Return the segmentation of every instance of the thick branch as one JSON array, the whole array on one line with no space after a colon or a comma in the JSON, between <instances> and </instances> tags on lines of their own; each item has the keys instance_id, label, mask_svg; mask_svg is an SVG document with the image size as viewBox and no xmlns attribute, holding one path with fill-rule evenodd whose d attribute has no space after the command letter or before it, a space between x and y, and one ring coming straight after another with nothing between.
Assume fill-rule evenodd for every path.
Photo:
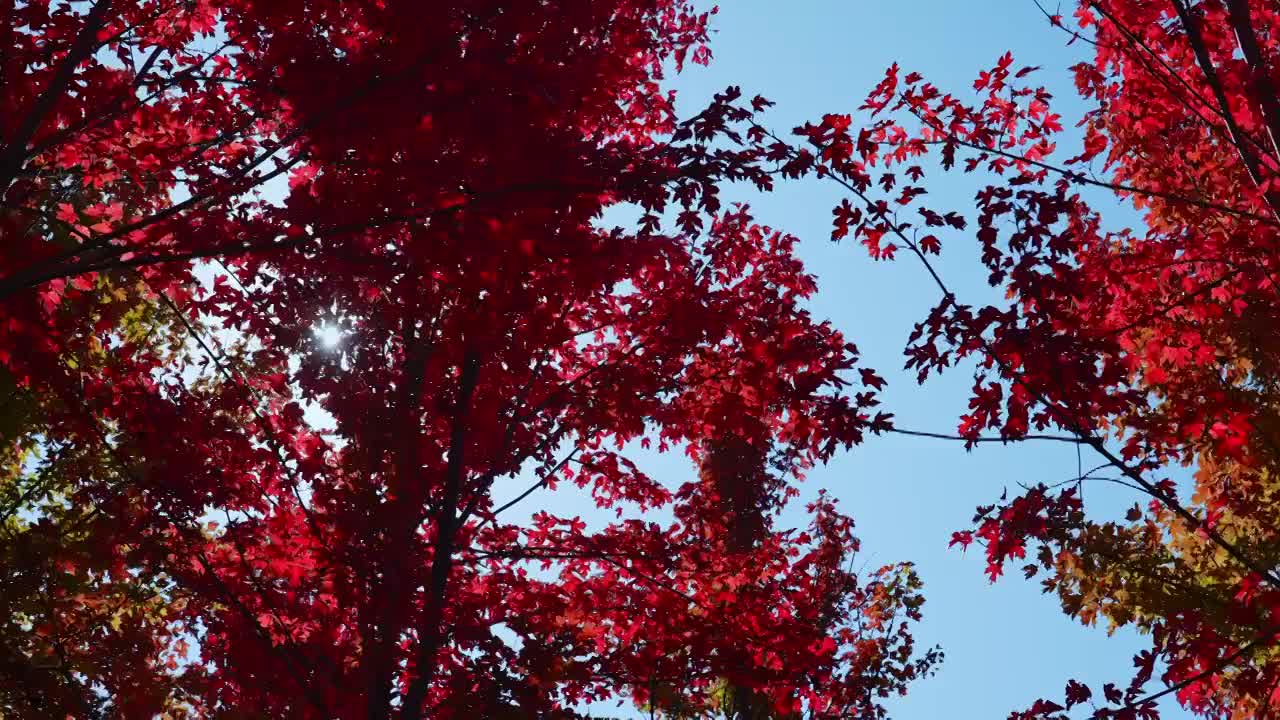
<instances>
[{"instance_id":1,"label":"thick branch","mask_svg":"<svg viewBox=\"0 0 1280 720\"><path fill-rule=\"evenodd\" d=\"M469 410L478 378L480 363L478 355L469 351L463 361L458 399L451 430L450 446L447 454L444 498L437 514L435 547L433 553L426 605L416 657L417 677L411 682L404 701L402 717L406 720L416 720L421 717L427 692L434 680L437 667L436 658L443 639L442 623L448 581L453 565L460 495L465 473L465 447L467 439Z\"/></svg>"},{"instance_id":2,"label":"thick branch","mask_svg":"<svg viewBox=\"0 0 1280 720\"><path fill-rule=\"evenodd\" d=\"M429 325L419 333L414 327L415 319L411 313L403 321L403 343L405 352L396 402L400 441L395 452L395 478L391 487L392 527L383 529L381 566L383 586L371 588L370 615L365 621L365 647L363 663L368 674L367 703L369 720L384 720L390 716L390 702L395 670L394 655L396 637L402 624L399 620L405 599L404 582L408 570L403 551L397 542L402 534L412 539L412 529L401 534L395 519L412 514L412 508L403 508L412 482L417 479L419 467L418 457L420 432L419 408L426 370L434 351L434 329Z\"/></svg>"},{"instance_id":3,"label":"thick branch","mask_svg":"<svg viewBox=\"0 0 1280 720\"><path fill-rule=\"evenodd\" d=\"M1253 183L1261 188L1263 178L1256 158L1246 145L1246 135L1239 126L1230 107L1225 91L1201 34L1199 25L1191 16L1189 8L1180 0L1170 0L1185 28L1187 36L1197 62L1219 106L1233 144L1237 150ZM1280 201L1272 192L1263 192L1264 198L1274 216L1280 221Z\"/></svg>"},{"instance_id":4,"label":"thick branch","mask_svg":"<svg viewBox=\"0 0 1280 720\"><path fill-rule=\"evenodd\" d=\"M0 192L7 190L26 162L27 147L46 117L66 92L78 67L93 51L98 33L103 28L113 0L98 0L86 15L83 26L46 87L24 118L12 138L8 140L0 157Z\"/></svg>"},{"instance_id":5,"label":"thick branch","mask_svg":"<svg viewBox=\"0 0 1280 720\"><path fill-rule=\"evenodd\" d=\"M1227 0L1231 21L1239 46L1252 74L1252 83L1257 97L1262 107L1273 151L1280 160L1280 103L1277 100L1274 86L1271 81L1270 70L1258 46L1251 19L1251 12L1248 0Z\"/></svg>"}]
</instances>

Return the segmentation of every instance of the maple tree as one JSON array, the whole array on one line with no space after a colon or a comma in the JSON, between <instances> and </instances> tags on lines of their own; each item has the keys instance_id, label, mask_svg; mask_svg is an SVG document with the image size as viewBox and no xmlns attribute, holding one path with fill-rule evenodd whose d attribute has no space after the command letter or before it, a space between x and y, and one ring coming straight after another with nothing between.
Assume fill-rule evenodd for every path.
<instances>
[{"instance_id":1,"label":"maple tree","mask_svg":"<svg viewBox=\"0 0 1280 720\"><path fill-rule=\"evenodd\" d=\"M910 631L923 599L910 565L853 573L852 522L821 496L805 533L773 527L798 475L887 424L873 392L881 382L840 334L802 308L815 285L794 256L795 238L754 223L747 208L720 206L723 182L772 183L758 150L726 148L749 113L730 92L691 120L678 122L662 83L665 67L707 60L706 15L677 0L238 2L98 0L78 5L37 0L0 6L0 362L6 387L4 582L0 712L17 717L576 717L588 702L631 700L662 711L881 716L880 702L932 668L937 652L916 653ZM619 519L598 529L546 509L520 520L518 503L557 482L575 484ZM702 460L706 477L676 486L647 477L627 454L652 441ZM639 208L636 229L609 228L600 215L610 206ZM529 489L505 503L493 490L500 477L529 478ZM725 451L743 457L742 468L716 470ZM666 525L636 514L668 507Z\"/></svg>"},{"instance_id":2,"label":"maple tree","mask_svg":"<svg viewBox=\"0 0 1280 720\"><path fill-rule=\"evenodd\" d=\"M1064 441L1100 456L1096 469L986 506L952 544L982 546L993 582L1015 563L1083 622L1137 627L1151 638L1128 685L1068 685L1014 717L1151 718L1166 693L1205 717L1267 717L1280 702L1277 454L1276 230L1280 223L1279 9L1249 0L1080 0L1071 19L1044 14L1094 57L1074 67L1077 93L1090 105L1077 138L1064 128L1050 92L1007 54L978 76L968 100L893 66L857 114L830 114L784 137L762 119L769 102L731 87L692 118L677 119L663 72L707 59L707 15L680 0L163 2L21 3L0 6L0 390L4 395L0 607L0 712L19 717L578 717L590 703L631 701L664 717L883 717L880 701L932 670L940 654L916 649L910 632L924 599L909 563L855 574L853 524L825 494L809 504L809 528L777 527L803 473L870 434L896 431L876 395L883 382L839 332L804 309L817 286L796 258L794 237L755 222L747 206L722 206L721 187L814 176L844 187L831 237L857 240L878 260L911 255L940 298L905 350L921 382L958 365L974 373L972 400L953 438L966 443ZM1001 302L979 305L953 293L938 257L944 241L972 235ZM548 508L520 516L556 485L574 486L617 519L598 528ZM1141 496L1122 522L1086 512L1084 489L1092 482L1121 483ZM939 207L925 180L956 169L983 178L973 207ZM691 457L698 474L682 484L642 472L635 449L652 445ZM1093 200L1104 193L1133 204L1143 227L1114 227ZM530 483L512 498L497 491L502 478ZM610 209L639 216L630 227L611 227ZM1191 484L1174 482L1176 464L1195 467Z\"/></svg>"},{"instance_id":3,"label":"maple tree","mask_svg":"<svg viewBox=\"0 0 1280 720\"><path fill-rule=\"evenodd\" d=\"M974 529L955 532L952 545L982 544L993 581L1014 563L1060 597L1064 611L1089 625L1104 618L1111 628L1133 625L1150 636L1151 648L1135 657L1136 675L1128 684L1092 688L1070 679L1063 697L1041 699L1014 718L1154 718L1157 699L1173 693L1184 707L1209 718L1271 717L1280 701L1276 559L1276 230L1280 215L1276 173L1280 166L1280 111L1275 90L1280 79L1280 13L1273 4L1236 0L1081 0L1070 20L1041 7L1050 24L1090 47L1094 59L1074 66L1077 92L1089 105L1078 141L1065 131L1048 89L1034 85L1036 68L1018 68L1009 53L977 77L972 101L893 65L856 116L832 113L785 138L756 123L750 142L786 176L819 176L841 184L849 196L834 211L833 239L855 238L878 260L908 254L921 264L940 301L912 334L905 355L921 381L957 365L974 371L972 398L953 438L969 443L1030 441L1067 442L1098 455L1099 465L1066 482L1042 482L978 511ZM976 235L990 284L1004 291L1007 302L981 305L955 295L937 258L945 237ZM974 208L939 207L928 197L926 176L954 170L983 176ZM1086 512L1083 488L1094 482L1121 483L1139 497L1122 522ZM1090 198L1117 196L1142 213L1142 228L1114 227ZM1193 486L1175 483L1177 464L1195 467ZM1146 689L1158 673L1164 688Z\"/></svg>"}]
</instances>

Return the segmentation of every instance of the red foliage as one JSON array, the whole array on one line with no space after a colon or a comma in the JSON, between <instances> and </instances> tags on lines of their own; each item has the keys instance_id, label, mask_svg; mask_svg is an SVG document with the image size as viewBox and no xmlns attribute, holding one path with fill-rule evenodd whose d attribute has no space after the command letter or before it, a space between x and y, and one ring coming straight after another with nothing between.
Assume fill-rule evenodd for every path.
<instances>
[{"instance_id":1,"label":"red foliage","mask_svg":"<svg viewBox=\"0 0 1280 720\"><path fill-rule=\"evenodd\" d=\"M199 660L105 668L91 645L113 631L99 622L74 639L54 626L49 644L72 651L55 669L21 668L67 690L66 698L27 680L3 709L28 718L96 709L102 716L437 717L573 717L578 702L631 697L643 703L658 684L704 703L723 679L812 717L868 716L936 658L914 659L908 626L922 602L909 567L889 567L860 580L844 564L855 546L850 521L821 500L805 534L772 529L772 514L790 494L786 480L889 424L875 409L880 377L856 366L856 349L800 306L815 287L793 255L794 238L755 224L745 207L721 208L716 189L725 180L770 184L754 150L728 151L719 143L751 115L732 90L692 121L677 123L660 84L665 61L706 61L706 17L678 0L558 0L554 2L97 2L81 7L34 1L9 8L2 27L0 361L20 389L48 399L40 444L83 448L107 463L60 476L71 504L102 509L89 539L98 562L117 580L157 579L168 632L146 635L157 657L184 635L196 638ZM771 471L752 476L746 496L763 518L750 548L724 552L725 511L697 481L675 489L640 474L623 450L630 441L652 438L669 447L737 437L768 453ZM521 523L491 493L495 480L522 472L587 485L602 508L674 508L668 526L628 515L600 530L546 509ZM167 319L176 335L163 343L136 332L138 307ZM604 228L603 211L628 204L644 212L637 232ZM139 303L99 301L123 287L137 291ZM322 324L343 337L327 349L313 335ZM332 432L307 421L319 409L332 418ZM130 687L128 672L146 672L149 684Z\"/></svg>"}]
</instances>

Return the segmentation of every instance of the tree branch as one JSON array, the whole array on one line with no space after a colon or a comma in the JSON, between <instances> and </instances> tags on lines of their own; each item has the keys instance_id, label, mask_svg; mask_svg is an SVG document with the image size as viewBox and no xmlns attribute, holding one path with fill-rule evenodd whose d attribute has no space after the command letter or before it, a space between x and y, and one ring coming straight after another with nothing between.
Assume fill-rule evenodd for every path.
<instances>
[{"instance_id":1,"label":"tree branch","mask_svg":"<svg viewBox=\"0 0 1280 720\"><path fill-rule=\"evenodd\" d=\"M85 17L84 23L67 53L60 63L48 85L33 105L0 154L0 194L7 190L26 162L27 147L47 115L66 92L80 63L92 54L99 30L103 28L113 0L98 0Z\"/></svg>"},{"instance_id":2,"label":"tree branch","mask_svg":"<svg viewBox=\"0 0 1280 720\"><path fill-rule=\"evenodd\" d=\"M426 695L434 679L437 668L436 657L443 639L442 623L448 581L453 565L460 495L465 473L465 448L468 430L468 416L480 369L480 357L473 351L467 351L462 364L458 399L454 412L449 449L446 462L445 492L442 504L437 514L436 540L432 558L428 594L421 631L425 633L419 640L416 656L417 677L412 680L404 699L402 717L406 720L416 720L421 717Z\"/></svg>"}]
</instances>

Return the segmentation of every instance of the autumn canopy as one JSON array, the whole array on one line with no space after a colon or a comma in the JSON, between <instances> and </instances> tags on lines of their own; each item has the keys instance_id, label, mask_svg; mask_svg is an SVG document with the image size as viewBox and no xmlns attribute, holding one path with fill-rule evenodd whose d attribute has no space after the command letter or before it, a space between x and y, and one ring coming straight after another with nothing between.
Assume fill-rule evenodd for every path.
<instances>
[{"instance_id":1,"label":"autumn canopy","mask_svg":"<svg viewBox=\"0 0 1280 720\"><path fill-rule=\"evenodd\" d=\"M956 546L986 555L988 574L1033 577L1082 623L1141 630L1147 644L1130 676L1094 687L1064 676L1013 718L1153 718L1163 696L1207 718L1263 718L1280 709L1280 464L1280 6L1260 0L1082 0L1063 17L1046 8L1047 29L1088 46L1073 89L1090 107L1078 128L1055 112L1053 94L1001 47L971 87L945 88L894 64L860 107L830 97L831 112L795 129L771 124L767 88L729 87L698 113L678 115L668 76L711 59L714 9L684 0L7 1L0 9L0 718L580 718L605 708L662 718L884 718L888 700L944 666L940 651L913 640L927 590L907 558L863 562L848 513L885 511L798 500L797 482L813 467L886 433L927 434L961 443L1070 442L1094 462L1072 481L1030 485L979 509L971 528L946 528ZM935 308L912 331L904 360L922 384L946 370L974 375L966 413L939 417L936 434L896 427L880 376L832 323L807 309L819 286L797 257L798 238L755 221L748 206L720 200L726 187L766 193L782 183L840 188L830 239L916 266ZM987 306L952 291L942 247L978 258L1003 301ZM1095 518L1080 491L1096 480L1127 485L1134 502L1124 523ZM926 190L947 173L972 173L983 187L964 204L939 206ZM656 451L687 454L698 471L674 478L647 475L636 461ZM587 496L614 520L597 526L557 507L557 485ZM1102 196L1136 207L1140 222L1126 229L1095 207ZM781 523L789 503L807 519ZM849 275L877 269L850 259Z\"/></svg>"}]
</instances>

